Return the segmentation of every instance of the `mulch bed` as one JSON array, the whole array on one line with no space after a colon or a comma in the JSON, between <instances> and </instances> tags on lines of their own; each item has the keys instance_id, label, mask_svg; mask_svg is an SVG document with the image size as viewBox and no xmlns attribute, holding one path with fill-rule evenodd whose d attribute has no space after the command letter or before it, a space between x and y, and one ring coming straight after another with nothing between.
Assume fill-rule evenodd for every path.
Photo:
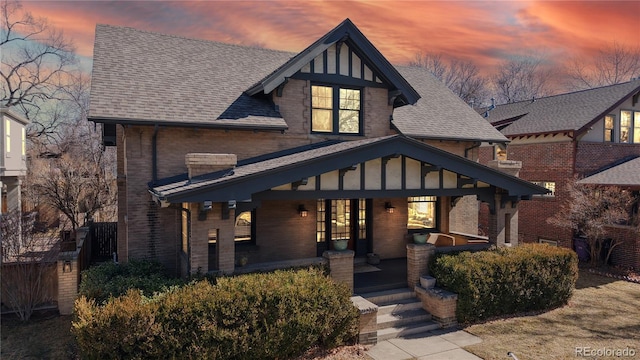
<instances>
[{"instance_id":1,"label":"mulch bed","mask_svg":"<svg viewBox=\"0 0 640 360\"><path fill-rule=\"evenodd\" d=\"M640 272L630 269L624 269L616 267L607 267L605 268L587 268L587 272L611 278L618 279L631 282L640 284Z\"/></svg>"}]
</instances>

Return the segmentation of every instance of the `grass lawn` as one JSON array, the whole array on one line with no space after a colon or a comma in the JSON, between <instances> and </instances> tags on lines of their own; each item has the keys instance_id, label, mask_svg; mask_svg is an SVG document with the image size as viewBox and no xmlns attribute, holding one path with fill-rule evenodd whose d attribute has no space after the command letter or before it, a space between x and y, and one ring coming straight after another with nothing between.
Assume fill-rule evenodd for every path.
<instances>
[{"instance_id":1,"label":"grass lawn","mask_svg":"<svg viewBox=\"0 0 640 360\"><path fill-rule=\"evenodd\" d=\"M511 351L520 359L576 359L576 347L619 349L629 348L635 350L636 354L634 358L640 358L640 284L607 278L581 271L574 294L568 305L545 313L497 320L470 326L464 329L481 338L484 342L464 348L484 359L508 359L507 352Z\"/></svg>"},{"instance_id":2,"label":"grass lawn","mask_svg":"<svg viewBox=\"0 0 640 360\"><path fill-rule=\"evenodd\" d=\"M76 359L75 341L70 331L72 318L71 316L60 316L56 314L47 313L45 314L35 314L28 323L23 323L15 318L3 316L1 327L0 358L4 360L25 359Z\"/></svg>"},{"instance_id":3,"label":"grass lawn","mask_svg":"<svg viewBox=\"0 0 640 360\"><path fill-rule=\"evenodd\" d=\"M620 280L611 279L581 271L576 290L569 305L546 313L496 320L469 326L465 330L482 338L484 342L464 348L485 359L508 359L507 352L512 351L520 360L531 359L576 359L575 350L577 346L583 347L616 349L633 348L636 352L635 358L640 358L640 285ZM0 359L75 359L75 345L70 330L71 316L43 315L25 324L3 317L1 329ZM331 351L311 351L299 358L321 360L367 359L362 347L354 346Z\"/></svg>"}]
</instances>

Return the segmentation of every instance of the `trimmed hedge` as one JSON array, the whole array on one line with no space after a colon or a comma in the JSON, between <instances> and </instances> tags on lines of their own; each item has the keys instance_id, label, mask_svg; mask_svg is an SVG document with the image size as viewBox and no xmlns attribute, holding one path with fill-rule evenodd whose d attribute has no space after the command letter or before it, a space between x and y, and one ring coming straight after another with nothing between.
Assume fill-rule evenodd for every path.
<instances>
[{"instance_id":1,"label":"trimmed hedge","mask_svg":"<svg viewBox=\"0 0 640 360\"><path fill-rule=\"evenodd\" d=\"M131 260L125 264L104 263L90 268L82 272L79 290L79 294L100 303L104 302L110 297L117 297L123 295L130 289L137 289L143 292L144 295L149 296L156 292L162 291L172 286L185 284L183 280L170 278L164 276L165 270L164 266L158 262L142 260Z\"/></svg>"},{"instance_id":2,"label":"trimmed hedge","mask_svg":"<svg viewBox=\"0 0 640 360\"><path fill-rule=\"evenodd\" d=\"M332 347L354 340L358 330L358 312L350 300L351 293L347 287L335 283L316 269L294 271L277 271L273 273L245 275L218 279L217 284L201 281L181 287L175 287L146 299L139 291L131 290L121 297L109 299L102 307L83 296L77 300L75 306L76 319L72 327L82 356L91 359L140 358L245 359L282 359L299 355L315 344Z\"/></svg>"},{"instance_id":3,"label":"trimmed hedge","mask_svg":"<svg viewBox=\"0 0 640 360\"><path fill-rule=\"evenodd\" d=\"M456 315L459 322L472 322L490 317L528 311L550 309L567 303L571 296L578 276L578 260L575 252L568 249L539 244L526 244L513 248L502 248L474 253L466 252L455 255L440 255L433 261L430 269L439 286L458 294Z\"/></svg>"}]
</instances>

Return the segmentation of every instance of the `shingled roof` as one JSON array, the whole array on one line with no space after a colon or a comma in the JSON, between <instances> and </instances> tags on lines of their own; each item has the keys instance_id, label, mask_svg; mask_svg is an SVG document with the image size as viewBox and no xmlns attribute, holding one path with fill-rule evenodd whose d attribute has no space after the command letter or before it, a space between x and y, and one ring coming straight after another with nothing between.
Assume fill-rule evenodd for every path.
<instances>
[{"instance_id":1,"label":"shingled roof","mask_svg":"<svg viewBox=\"0 0 640 360\"><path fill-rule=\"evenodd\" d=\"M602 171L578 181L578 183L585 184L620 186L640 188L640 157L635 158Z\"/></svg>"},{"instance_id":2,"label":"shingled roof","mask_svg":"<svg viewBox=\"0 0 640 360\"><path fill-rule=\"evenodd\" d=\"M640 80L634 80L629 82L597 88L501 105L497 106L488 112L487 120L495 126L507 125L500 131L507 136L573 131L580 133L599 120L627 99L640 92Z\"/></svg>"},{"instance_id":3,"label":"shingled roof","mask_svg":"<svg viewBox=\"0 0 640 360\"><path fill-rule=\"evenodd\" d=\"M252 96L247 92L259 83L272 84L268 80L301 54L227 44L148 32L125 27L97 25L95 41L89 117L91 121L105 123L156 124L166 126L183 126L287 130L288 124L269 99L257 92ZM393 124L402 134L422 138L503 142L508 140L484 120L445 86L438 81L425 69L408 67L385 69L397 87L402 87L414 104L394 109ZM389 63L378 58L380 66Z\"/></svg>"}]
</instances>

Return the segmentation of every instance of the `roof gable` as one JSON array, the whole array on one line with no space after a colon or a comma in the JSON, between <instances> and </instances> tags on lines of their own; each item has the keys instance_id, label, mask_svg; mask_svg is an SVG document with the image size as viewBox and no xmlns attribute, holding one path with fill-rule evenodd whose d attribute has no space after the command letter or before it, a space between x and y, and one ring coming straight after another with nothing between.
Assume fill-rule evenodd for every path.
<instances>
[{"instance_id":1,"label":"roof gable","mask_svg":"<svg viewBox=\"0 0 640 360\"><path fill-rule=\"evenodd\" d=\"M311 73L310 67L321 63L325 53L332 47L336 53L341 51L343 44L347 44L349 51L356 54L369 69L372 73L372 83L386 83L395 93L394 106L400 106L406 104L413 104L421 97L415 90L348 18L340 24L273 72L246 90L247 94L254 95L261 93L268 94L284 83L297 73ZM362 76L367 75L364 70ZM343 75L339 71L336 75Z\"/></svg>"},{"instance_id":2,"label":"roof gable","mask_svg":"<svg viewBox=\"0 0 640 360\"><path fill-rule=\"evenodd\" d=\"M552 96L507 104L499 105L488 112L487 120L495 125L504 125L505 120L515 120L501 130L503 134L509 136L572 131L580 133L599 120L626 100L640 92L640 80L633 80L629 82L608 86Z\"/></svg>"}]
</instances>

